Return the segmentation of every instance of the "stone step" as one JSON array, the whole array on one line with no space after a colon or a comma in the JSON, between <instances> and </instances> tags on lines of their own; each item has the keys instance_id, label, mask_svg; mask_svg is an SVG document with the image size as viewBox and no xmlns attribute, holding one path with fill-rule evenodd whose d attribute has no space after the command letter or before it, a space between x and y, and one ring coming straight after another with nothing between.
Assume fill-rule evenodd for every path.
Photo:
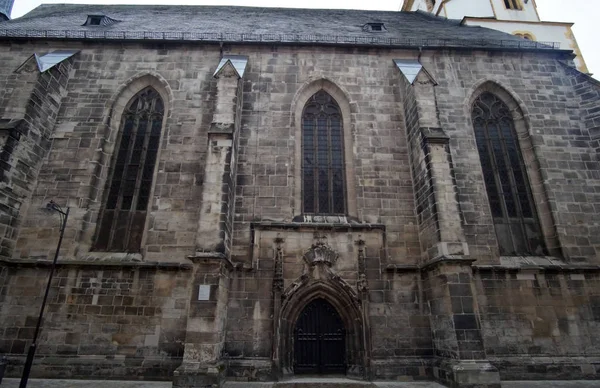
<instances>
[{"instance_id":1,"label":"stone step","mask_svg":"<svg viewBox=\"0 0 600 388\"><path fill-rule=\"evenodd\" d=\"M373 383L353 380L344 378L295 378L293 379L277 382L226 382L222 388L374 388Z\"/></svg>"},{"instance_id":2,"label":"stone step","mask_svg":"<svg viewBox=\"0 0 600 388\"><path fill-rule=\"evenodd\" d=\"M273 388L273 387L275 383L273 382L245 382L231 381L227 381L223 384L223 388Z\"/></svg>"},{"instance_id":3,"label":"stone step","mask_svg":"<svg viewBox=\"0 0 600 388\"><path fill-rule=\"evenodd\" d=\"M445 388L444 386L434 382L392 382L388 381L382 382L369 382L359 381L342 378L295 378L290 380L275 382L226 382L222 388Z\"/></svg>"},{"instance_id":4,"label":"stone step","mask_svg":"<svg viewBox=\"0 0 600 388\"><path fill-rule=\"evenodd\" d=\"M376 386L371 382L353 380L345 378L307 377L303 378L296 378L289 380L277 382L274 386L274 388L375 388Z\"/></svg>"}]
</instances>

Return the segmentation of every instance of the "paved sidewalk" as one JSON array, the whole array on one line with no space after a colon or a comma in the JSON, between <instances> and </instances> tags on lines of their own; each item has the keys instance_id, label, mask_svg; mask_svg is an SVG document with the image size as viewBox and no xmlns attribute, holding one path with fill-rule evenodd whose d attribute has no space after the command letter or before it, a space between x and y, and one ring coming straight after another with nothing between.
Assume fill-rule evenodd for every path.
<instances>
[{"instance_id":1,"label":"paved sidewalk","mask_svg":"<svg viewBox=\"0 0 600 388\"><path fill-rule=\"evenodd\" d=\"M48 379L29 379L27 386L27 388L104 388L172 388L172 382L129 381L101 380L70 380ZM4 378L0 386L2 388L19 388L20 379L12 378Z\"/></svg>"},{"instance_id":2,"label":"paved sidewalk","mask_svg":"<svg viewBox=\"0 0 600 388\"><path fill-rule=\"evenodd\" d=\"M318 388L325 387L333 387L337 388L342 387L355 387L399 388L445 388L444 386L434 382L373 382L373 383L342 378L300 378L282 381L278 383L270 382L226 382L222 388L267 388L290 387L298 387L300 386L309 388L312 387ZM303 385L295 385L301 383Z\"/></svg>"},{"instance_id":3,"label":"paved sidewalk","mask_svg":"<svg viewBox=\"0 0 600 388\"><path fill-rule=\"evenodd\" d=\"M502 383L502 388L600 388L600 380L577 380L573 381L506 381Z\"/></svg>"},{"instance_id":4,"label":"paved sidewalk","mask_svg":"<svg viewBox=\"0 0 600 388\"><path fill-rule=\"evenodd\" d=\"M171 382L128 381L102 380L69 380L47 379L30 379L27 386L29 388L172 388ZM502 383L502 388L600 388L600 380L593 381L506 381ZM441 385L433 382L375 382L374 384L379 388L445 388ZM274 383L234 383L230 382L224 387L239 388L272 388ZM20 379L12 378L5 378L0 385L0 388L18 388Z\"/></svg>"}]
</instances>

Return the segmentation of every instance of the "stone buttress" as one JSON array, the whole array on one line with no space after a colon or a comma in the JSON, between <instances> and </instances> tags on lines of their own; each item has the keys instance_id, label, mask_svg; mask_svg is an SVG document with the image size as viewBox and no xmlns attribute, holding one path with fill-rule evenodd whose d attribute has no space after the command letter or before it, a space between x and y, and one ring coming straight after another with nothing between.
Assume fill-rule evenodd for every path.
<instances>
[{"instance_id":1,"label":"stone buttress","mask_svg":"<svg viewBox=\"0 0 600 388\"><path fill-rule=\"evenodd\" d=\"M221 381L224 367L220 360L225 337L225 327L231 272L233 268L230 256L233 204L235 189L236 165L235 161L240 123L240 115L242 103L242 79L248 58L240 56L224 56L221 61L214 75L217 80L216 103L214 115L208 134L208 150L204 173L204 181L201 210L196 238L196 253L189 257L194 263L183 363L174 373L174 387L185 387L210 386Z\"/></svg>"},{"instance_id":2,"label":"stone buttress","mask_svg":"<svg viewBox=\"0 0 600 388\"><path fill-rule=\"evenodd\" d=\"M434 355L433 374L436 379L452 387L500 387L500 378L498 372L487 360L472 285L472 264L475 259L470 257L463 229L455 184L448 136L440 125L435 92L436 82L426 70L422 68L411 83L409 77L403 77L404 93L404 107L406 114L407 130L410 158L414 184L422 253L421 261L419 265L424 283L425 298L430 307L430 321L434 345Z\"/></svg>"}]
</instances>

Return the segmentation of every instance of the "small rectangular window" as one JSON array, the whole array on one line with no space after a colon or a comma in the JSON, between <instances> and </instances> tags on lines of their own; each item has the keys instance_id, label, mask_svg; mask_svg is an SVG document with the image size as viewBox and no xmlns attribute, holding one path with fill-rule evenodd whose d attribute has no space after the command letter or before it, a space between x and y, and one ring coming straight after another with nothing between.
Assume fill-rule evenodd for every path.
<instances>
[{"instance_id":1,"label":"small rectangular window","mask_svg":"<svg viewBox=\"0 0 600 388\"><path fill-rule=\"evenodd\" d=\"M384 23L378 22L371 22L373 23L368 23L363 26L363 31L370 32L385 32L386 30Z\"/></svg>"},{"instance_id":2,"label":"small rectangular window","mask_svg":"<svg viewBox=\"0 0 600 388\"><path fill-rule=\"evenodd\" d=\"M105 17L104 15L88 15L88 16L85 23L84 22L84 26L99 26L103 24L103 21Z\"/></svg>"},{"instance_id":3,"label":"small rectangular window","mask_svg":"<svg viewBox=\"0 0 600 388\"><path fill-rule=\"evenodd\" d=\"M508 9L513 10L522 10L523 8L521 4L520 0L504 0L505 7Z\"/></svg>"}]
</instances>

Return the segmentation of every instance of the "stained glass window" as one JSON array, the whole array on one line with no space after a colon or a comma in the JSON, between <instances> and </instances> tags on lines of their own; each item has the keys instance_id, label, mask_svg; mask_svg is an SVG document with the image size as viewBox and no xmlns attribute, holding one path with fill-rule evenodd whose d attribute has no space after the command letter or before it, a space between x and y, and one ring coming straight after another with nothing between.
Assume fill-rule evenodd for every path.
<instances>
[{"instance_id":1,"label":"stained glass window","mask_svg":"<svg viewBox=\"0 0 600 388\"><path fill-rule=\"evenodd\" d=\"M311 97L304 108L302 116L302 178L303 214L316 214L345 215L346 211L344 158L342 117L337 102L325 91L321 90Z\"/></svg>"},{"instance_id":2,"label":"stained glass window","mask_svg":"<svg viewBox=\"0 0 600 388\"><path fill-rule=\"evenodd\" d=\"M113 165L107 184L107 196L101 219L94 249L101 251L138 252L140 248L152 184L154 170L161 132L164 110L163 102L158 93L152 88L146 88L132 98L122 116L117 151L114 156Z\"/></svg>"},{"instance_id":3,"label":"stained glass window","mask_svg":"<svg viewBox=\"0 0 600 388\"><path fill-rule=\"evenodd\" d=\"M501 255L545 254L545 248L539 223L536 213L531 191L512 117L507 105L494 95L486 92L482 94L474 103L472 117L475 129L476 141L484 175L485 185L492 214L496 233Z\"/></svg>"}]
</instances>

